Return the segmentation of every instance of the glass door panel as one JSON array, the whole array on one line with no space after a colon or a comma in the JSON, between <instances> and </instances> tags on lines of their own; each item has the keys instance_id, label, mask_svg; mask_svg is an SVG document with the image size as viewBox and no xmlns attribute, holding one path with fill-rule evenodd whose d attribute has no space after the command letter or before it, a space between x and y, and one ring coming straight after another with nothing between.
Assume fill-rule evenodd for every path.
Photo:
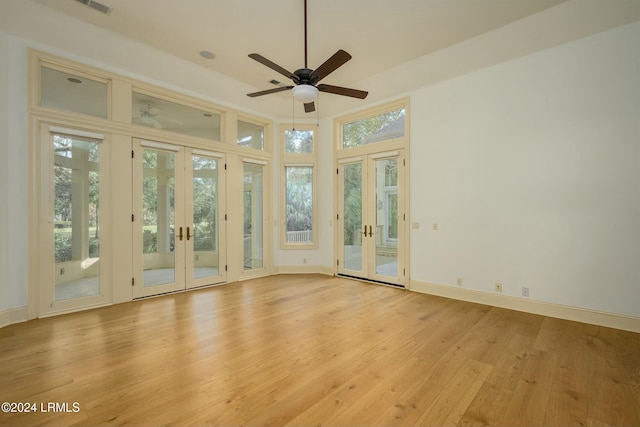
<instances>
[{"instance_id":1,"label":"glass door panel","mask_svg":"<svg viewBox=\"0 0 640 427\"><path fill-rule=\"evenodd\" d=\"M183 187L183 153L181 148L163 144L151 144L147 146L139 142L134 150L137 154L134 158L134 184L137 188L134 192L134 203L136 207L134 230L134 253L138 253L141 260L135 268L143 273L134 282L134 297L148 296L183 289L185 284L184 267L184 242L186 231L184 225L183 192L176 189Z\"/></svg>"},{"instance_id":2,"label":"glass door panel","mask_svg":"<svg viewBox=\"0 0 640 427\"><path fill-rule=\"evenodd\" d=\"M375 160L375 193L376 197L375 204L375 274L381 276L398 277L398 189L397 185L398 179L398 157L394 158Z\"/></svg>"},{"instance_id":3,"label":"glass door panel","mask_svg":"<svg viewBox=\"0 0 640 427\"><path fill-rule=\"evenodd\" d=\"M221 250L220 245L221 238L220 213L223 209L223 200L220 196L221 180L220 171L220 159L204 153L197 154L191 154L191 168L189 172L191 176L191 191L187 198L190 202L187 206L189 212L188 217L192 218L192 223L187 226L186 236L187 242L187 288L208 285L224 281L224 254Z\"/></svg>"},{"instance_id":4,"label":"glass door panel","mask_svg":"<svg viewBox=\"0 0 640 427\"><path fill-rule=\"evenodd\" d=\"M53 134L53 199L54 220L53 225L55 277L55 302L100 294L100 246L99 217L100 195L100 145L98 141L93 141Z\"/></svg>"},{"instance_id":5,"label":"glass door panel","mask_svg":"<svg viewBox=\"0 0 640 427\"><path fill-rule=\"evenodd\" d=\"M264 232L263 227L263 186L264 166L260 164L247 163L243 163L244 185L243 197L244 211L244 270L260 269L264 268L263 245Z\"/></svg>"},{"instance_id":6,"label":"glass door panel","mask_svg":"<svg viewBox=\"0 0 640 427\"><path fill-rule=\"evenodd\" d=\"M143 213L142 220L144 275L144 287L155 286L176 282L175 260L175 152L166 152L145 148L143 152Z\"/></svg>"},{"instance_id":7,"label":"glass door panel","mask_svg":"<svg viewBox=\"0 0 640 427\"><path fill-rule=\"evenodd\" d=\"M359 163L345 164L342 168L342 212L343 223L342 228L342 269L345 274L363 273L363 237L366 237L366 231L363 224L363 214L362 210L363 206L363 165L360 161Z\"/></svg>"}]
</instances>

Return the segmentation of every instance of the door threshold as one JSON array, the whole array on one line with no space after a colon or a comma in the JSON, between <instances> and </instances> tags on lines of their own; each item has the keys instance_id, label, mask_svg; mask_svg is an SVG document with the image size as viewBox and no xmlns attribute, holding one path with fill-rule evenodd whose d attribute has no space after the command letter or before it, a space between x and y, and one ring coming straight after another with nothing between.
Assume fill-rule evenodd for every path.
<instances>
[{"instance_id":1,"label":"door threshold","mask_svg":"<svg viewBox=\"0 0 640 427\"><path fill-rule=\"evenodd\" d=\"M395 288L405 289L405 286L400 284L395 284L371 279L363 278L355 276L347 275L338 273L337 276L340 277L356 280L364 282L368 282L370 283L388 286Z\"/></svg>"}]
</instances>

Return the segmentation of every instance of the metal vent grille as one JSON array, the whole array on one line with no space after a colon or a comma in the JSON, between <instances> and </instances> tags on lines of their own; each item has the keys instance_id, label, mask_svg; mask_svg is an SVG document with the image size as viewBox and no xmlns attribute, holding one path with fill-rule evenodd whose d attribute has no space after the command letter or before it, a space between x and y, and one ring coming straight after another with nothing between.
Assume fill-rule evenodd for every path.
<instances>
[{"instance_id":1,"label":"metal vent grille","mask_svg":"<svg viewBox=\"0 0 640 427\"><path fill-rule=\"evenodd\" d=\"M90 7L98 11L107 15L109 15L111 11L111 7L93 0L75 0L78 2L85 5Z\"/></svg>"}]
</instances>

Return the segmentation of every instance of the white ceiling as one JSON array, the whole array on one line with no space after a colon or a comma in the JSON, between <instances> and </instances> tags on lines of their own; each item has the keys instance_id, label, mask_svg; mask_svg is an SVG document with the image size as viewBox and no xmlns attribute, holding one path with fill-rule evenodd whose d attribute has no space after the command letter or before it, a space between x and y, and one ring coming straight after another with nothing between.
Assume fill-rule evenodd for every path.
<instances>
[{"instance_id":1,"label":"white ceiling","mask_svg":"<svg viewBox=\"0 0 640 427\"><path fill-rule=\"evenodd\" d=\"M340 48L348 52L354 57L322 82L370 91L368 102L383 99L419 86L493 64L640 19L640 0L308 0L308 67L314 69ZM171 54L244 83L249 92L273 88L268 80L275 79L289 85L285 77L248 58L249 53L258 53L291 71L304 67L303 44L303 0L98 0L113 9L109 16L104 15L74 0L31 0L62 13ZM322 98L321 115L359 106L363 101L327 94ZM266 96L275 97L271 103L255 98L242 100L244 106L277 116L283 111L270 109L269 105L287 98L290 112L290 92ZM450 53L461 46L466 46L464 57L453 60ZM216 58L204 60L198 53L203 50L212 51Z\"/></svg>"}]
</instances>

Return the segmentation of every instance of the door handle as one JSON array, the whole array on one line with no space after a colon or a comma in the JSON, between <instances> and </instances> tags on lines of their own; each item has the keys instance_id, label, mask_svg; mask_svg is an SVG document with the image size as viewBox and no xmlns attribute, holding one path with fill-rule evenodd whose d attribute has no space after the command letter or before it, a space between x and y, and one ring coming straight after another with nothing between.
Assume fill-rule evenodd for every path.
<instances>
[{"instance_id":1,"label":"door handle","mask_svg":"<svg viewBox=\"0 0 640 427\"><path fill-rule=\"evenodd\" d=\"M183 227L179 227L179 236L178 236L180 241L184 240L183 239Z\"/></svg>"},{"instance_id":2,"label":"door handle","mask_svg":"<svg viewBox=\"0 0 640 427\"><path fill-rule=\"evenodd\" d=\"M367 227L365 224L363 227L363 234L365 238L367 234Z\"/></svg>"},{"instance_id":3,"label":"door handle","mask_svg":"<svg viewBox=\"0 0 640 427\"><path fill-rule=\"evenodd\" d=\"M188 225L186 229L187 230L186 239L189 240L193 236L190 233L190 228Z\"/></svg>"},{"instance_id":4,"label":"door handle","mask_svg":"<svg viewBox=\"0 0 640 427\"><path fill-rule=\"evenodd\" d=\"M372 227L373 226L369 225L369 237L372 237L373 236Z\"/></svg>"}]
</instances>

